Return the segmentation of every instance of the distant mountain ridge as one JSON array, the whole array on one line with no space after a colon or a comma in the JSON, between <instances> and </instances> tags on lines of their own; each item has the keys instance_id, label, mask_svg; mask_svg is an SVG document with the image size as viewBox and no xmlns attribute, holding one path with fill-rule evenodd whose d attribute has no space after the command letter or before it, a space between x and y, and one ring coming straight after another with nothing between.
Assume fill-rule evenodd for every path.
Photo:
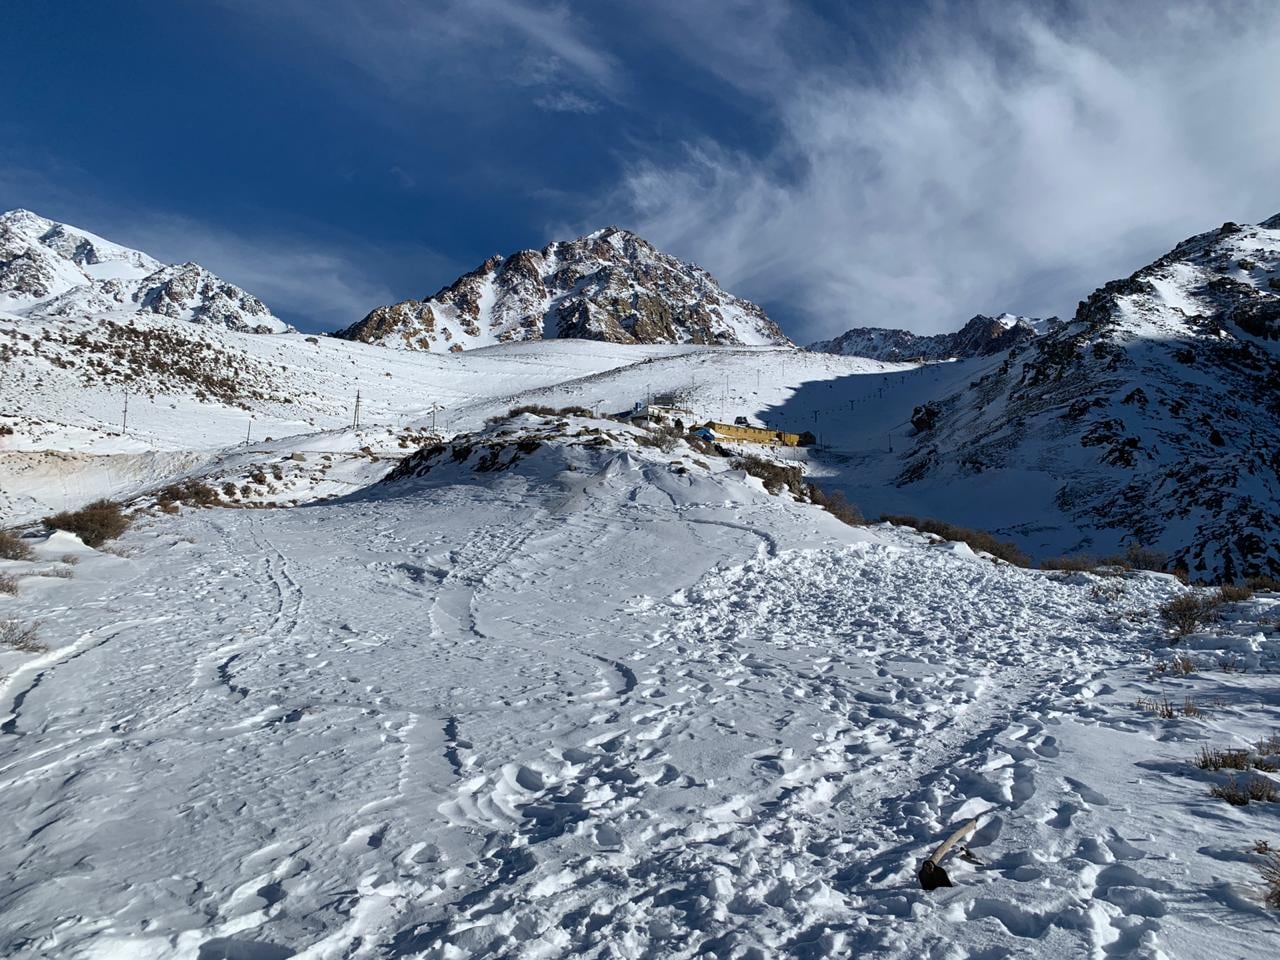
<instances>
[{"instance_id":1,"label":"distant mountain ridge","mask_svg":"<svg viewBox=\"0 0 1280 960\"><path fill-rule=\"evenodd\" d=\"M815 342L807 348L812 351L889 361L968 359L998 353L1039 334L1058 322L1056 317L1045 320L1023 317L1006 313L995 316L975 315L959 330L944 334L920 335L904 330L872 327L851 329L833 339Z\"/></svg>"},{"instance_id":2,"label":"distant mountain ridge","mask_svg":"<svg viewBox=\"0 0 1280 960\"><path fill-rule=\"evenodd\" d=\"M1183 241L1166 255L1124 279L1109 282L1081 302L1072 321L1021 343L1005 360L965 389L929 405L928 416L913 418L921 427L897 482L901 488L924 480L950 488L991 471L1033 471L1057 483L1056 506L1087 535L1080 548L1088 553L1091 539L1115 539L1160 549L1198 578L1234 580L1252 574L1280 575L1280 343L1280 217L1252 226L1230 223Z\"/></svg>"},{"instance_id":3,"label":"distant mountain ridge","mask_svg":"<svg viewBox=\"0 0 1280 960\"><path fill-rule=\"evenodd\" d=\"M792 344L759 306L725 292L708 272L662 252L637 235L616 227L608 227L572 241L551 243L540 250L523 250L506 257L496 255L425 300L408 300L379 307L335 336L409 350L457 351L506 342L559 338L584 338L620 343L671 343L765 345Z\"/></svg>"},{"instance_id":4,"label":"distant mountain ridge","mask_svg":"<svg viewBox=\"0 0 1280 960\"><path fill-rule=\"evenodd\" d=\"M193 262L168 266L144 253L111 242L82 229L19 209L0 214L0 311L30 317L81 317L93 315L148 314L253 333L279 333L293 329L273 315L262 301Z\"/></svg>"}]
</instances>

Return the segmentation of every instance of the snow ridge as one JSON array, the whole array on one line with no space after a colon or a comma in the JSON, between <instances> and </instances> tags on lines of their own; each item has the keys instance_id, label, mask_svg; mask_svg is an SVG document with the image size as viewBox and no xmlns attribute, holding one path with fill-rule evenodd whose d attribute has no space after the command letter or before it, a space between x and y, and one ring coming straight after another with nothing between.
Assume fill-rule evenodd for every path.
<instances>
[{"instance_id":1,"label":"snow ridge","mask_svg":"<svg viewBox=\"0 0 1280 960\"><path fill-rule=\"evenodd\" d=\"M409 300L376 308L363 319L334 336L404 349L458 351L497 343L558 337L590 339L621 343L674 343L752 345L791 345L789 340L758 306L724 291L707 271L663 253L634 233L612 226L569 242L554 242L540 250L523 250L506 257L496 255L425 300Z\"/></svg>"},{"instance_id":2,"label":"snow ridge","mask_svg":"<svg viewBox=\"0 0 1280 960\"><path fill-rule=\"evenodd\" d=\"M998 353L1050 329L1060 321L1055 317L1044 320L1003 313L996 316L975 315L960 330L945 334L922 336L904 330L874 327L851 329L833 339L815 342L807 348L811 351L870 358L884 361L965 359Z\"/></svg>"},{"instance_id":3,"label":"snow ridge","mask_svg":"<svg viewBox=\"0 0 1280 960\"><path fill-rule=\"evenodd\" d=\"M0 214L0 310L21 316L43 318L149 314L245 332L278 334L292 329L274 316L260 300L195 263L166 265L144 253L111 242L82 229L19 209Z\"/></svg>"}]
</instances>

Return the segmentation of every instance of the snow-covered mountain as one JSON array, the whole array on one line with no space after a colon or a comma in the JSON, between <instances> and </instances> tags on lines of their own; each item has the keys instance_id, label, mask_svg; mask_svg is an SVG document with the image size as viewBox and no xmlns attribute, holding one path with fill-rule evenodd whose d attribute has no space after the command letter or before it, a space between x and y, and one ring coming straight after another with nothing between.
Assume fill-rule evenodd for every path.
<instances>
[{"instance_id":1,"label":"snow-covered mountain","mask_svg":"<svg viewBox=\"0 0 1280 960\"><path fill-rule=\"evenodd\" d=\"M144 253L111 242L82 229L19 209L0 214L0 311L30 317L82 317L94 315L149 314L247 332L276 333L290 330L260 300L195 263L166 265Z\"/></svg>"},{"instance_id":2,"label":"snow-covered mountain","mask_svg":"<svg viewBox=\"0 0 1280 960\"><path fill-rule=\"evenodd\" d=\"M497 343L552 338L579 338L625 343L680 343L750 345L789 345L790 341L757 305L726 293L707 271L669 256L629 231L610 226L573 241L552 243L540 250L523 250L506 257L496 255L426 300L409 300L376 308L361 321L337 333L338 337L405 349L458 351Z\"/></svg>"},{"instance_id":3,"label":"snow-covered mountain","mask_svg":"<svg viewBox=\"0 0 1280 960\"><path fill-rule=\"evenodd\" d=\"M996 316L975 315L959 330L951 333L923 336L905 330L873 327L851 329L833 339L815 342L807 348L812 351L863 357L887 361L964 359L990 355L1005 350L1046 330L1056 323L1057 317L1044 320L1004 313Z\"/></svg>"},{"instance_id":4,"label":"snow-covered mountain","mask_svg":"<svg viewBox=\"0 0 1280 960\"><path fill-rule=\"evenodd\" d=\"M1280 372L1280 214L1254 227L1230 223L1182 242L1168 254L1125 279L1108 283L1081 302L1073 320L1022 344L1009 358L962 389L932 404L897 482L908 486L923 480L951 483L995 470L1035 471L1056 479L1055 505L1084 533L1079 548L1092 549L1092 537L1114 536L1163 550L1197 576L1234 578L1253 573L1280 573Z\"/></svg>"}]
</instances>

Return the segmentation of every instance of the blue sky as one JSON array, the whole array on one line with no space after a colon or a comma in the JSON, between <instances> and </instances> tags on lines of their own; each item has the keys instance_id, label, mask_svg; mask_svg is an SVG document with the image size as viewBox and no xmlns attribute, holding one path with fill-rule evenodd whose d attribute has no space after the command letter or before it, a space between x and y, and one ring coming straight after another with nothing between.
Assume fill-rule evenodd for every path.
<instances>
[{"instance_id":1,"label":"blue sky","mask_svg":"<svg viewBox=\"0 0 1280 960\"><path fill-rule=\"evenodd\" d=\"M610 2L333 0L64 3L0 7L0 78L7 97L0 119L0 207L24 206L171 260L196 259L264 298L280 315L306 329L334 329L383 302L428 294L488 256L618 223L711 270L731 290L759 301L800 342L860 325L952 330L975 312L1064 313L1102 281L1128 273L1185 236L1230 220L1255 221L1280 211L1280 117L1265 93L1280 88L1280 6L1273 3L818 4L771 0Z\"/></svg>"}]
</instances>

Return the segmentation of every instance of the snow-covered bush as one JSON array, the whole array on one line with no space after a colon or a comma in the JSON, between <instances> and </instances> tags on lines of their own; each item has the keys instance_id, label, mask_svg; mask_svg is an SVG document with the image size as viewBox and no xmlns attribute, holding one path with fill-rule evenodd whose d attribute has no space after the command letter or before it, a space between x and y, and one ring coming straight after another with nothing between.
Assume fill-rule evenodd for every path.
<instances>
[{"instance_id":1,"label":"snow-covered bush","mask_svg":"<svg viewBox=\"0 0 1280 960\"><path fill-rule=\"evenodd\" d=\"M5 574L0 574L0 593L13 594L17 594L17 583L16 579L9 575Z\"/></svg>"}]
</instances>

